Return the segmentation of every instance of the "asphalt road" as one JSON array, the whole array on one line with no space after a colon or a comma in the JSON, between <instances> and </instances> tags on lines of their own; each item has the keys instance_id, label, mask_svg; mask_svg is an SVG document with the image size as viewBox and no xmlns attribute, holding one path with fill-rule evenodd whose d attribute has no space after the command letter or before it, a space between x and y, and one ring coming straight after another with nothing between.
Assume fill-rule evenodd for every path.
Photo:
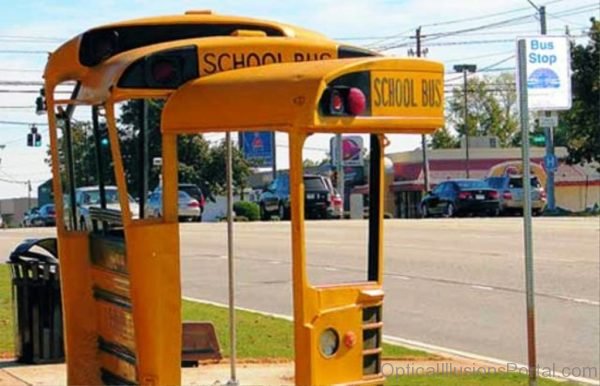
<instances>
[{"instance_id":1,"label":"asphalt road","mask_svg":"<svg viewBox=\"0 0 600 386\"><path fill-rule=\"evenodd\" d=\"M385 334L519 363L527 362L526 340L522 219L516 218L481 219L388 220L385 224ZM600 219L592 218L534 218L534 246L538 352L540 366L579 369L600 366ZM291 266L289 221L264 223L240 223L235 225L235 241L239 306L283 314L291 314ZM307 223L307 251L311 283L334 283L361 280L366 276L366 221L315 221ZM181 228L183 290L185 295L220 302L227 302L226 224L183 224ZM5 256L26 233L51 234L52 230L0 231L0 252Z\"/></svg>"}]
</instances>

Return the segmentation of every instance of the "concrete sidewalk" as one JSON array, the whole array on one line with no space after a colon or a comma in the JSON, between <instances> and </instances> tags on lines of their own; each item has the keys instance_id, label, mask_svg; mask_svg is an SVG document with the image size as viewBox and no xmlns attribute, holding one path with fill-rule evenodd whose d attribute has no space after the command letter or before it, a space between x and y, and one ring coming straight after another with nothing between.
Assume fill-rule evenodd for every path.
<instances>
[{"instance_id":1,"label":"concrete sidewalk","mask_svg":"<svg viewBox=\"0 0 600 386\"><path fill-rule=\"evenodd\" d=\"M65 364L40 365L24 365L11 361L0 361L0 386L61 386L66 385L66 369ZM384 374L392 376L457 372L462 370L473 371L470 369L483 367L497 370L501 367L481 362L458 358L442 358L438 360L408 360L404 361L390 360L383 360L382 367ZM237 377L241 384L248 386L261 385L294 386L294 369L293 362L271 363L267 362L260 363L242 362L237 367ZM189 386L212 386L225 385L229 379L230 363L222 362L223 363L202 365L196 368L182 368L182 384Z\"/></svg>"}]
</instances>

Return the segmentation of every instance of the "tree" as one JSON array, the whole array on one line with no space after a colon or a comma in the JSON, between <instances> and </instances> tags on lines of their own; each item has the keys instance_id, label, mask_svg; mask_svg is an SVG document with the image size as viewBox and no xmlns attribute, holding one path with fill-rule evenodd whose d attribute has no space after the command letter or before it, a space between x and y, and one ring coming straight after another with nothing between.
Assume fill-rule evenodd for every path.
<instances>
[{"instance_id":1,"label":"tree","mask_svg":"<svg viewBox=\"0 0 600 386\"><path fill-rule=\"evenodd\" d=\"M572 91L573 97L572 108L561 115L562 123L558 131L559 139L565 140L569 155L567 160L571 163L600 162L600 26L600 22L592 18L591 21L592 25L589 33L590 41L585 45L572 45L571 53L572 81Z\"/></svg>"},{"instance_id":2,"label":"tree","mask_svg":"<svg viewBox=\"0 0 600 386\"><path fill-rule=\"evenodd\" d=\"M207 185L212 192L218 194L224 194L226 186L226 142L224 139L216 146L210 148L209 162L203 166L202 171ZM236 189L243 190L248 184L248 178L251 173L251 169L249 164L243 157L242 152L236 147L232 147L233 179L233 184Z\"/></svg>"},{"instance_id":3,"label":"tree","mask_svg":"<svg viewBox=\"0 0 600 386\"><path fill-rule=\"evenodd\" d=\"M224 193L226 181L226 174L225 161L226 149L224 141L213 147L201 134L178 135L179 182L193 183L200 186L207 197L212 200L215 195ZM122 142L122 152L130 156L123 156L125 170L137 171L139 156L137 141L139 135L141 106L141 102L132 100L125 103L122 107L121 117L119 121L119 133L121 137L127 139ZM162 155L161 147L160 118L164 102L159 100L150 100L148 106L149 146L149 160ZM241 188L247 186L247 180L250 173L250 167L237 148L233 147L234 187ZM151 168L149 185L151 189L158 184L159 168ZM137 173L128 173L128 184L133 191L137 191Z\"/></svg>"},{"instance_id":4,"label":"tree","mask_svg":"<svg viewBox=\"0 0 600 386\"><path fill-rule=\"evenodd\" d=\"M432 134L431 147L434 149L439 149L458 148L460 144L458 138L452 134L450 130L446 126L437 130Z\"/></svg>"},{"instance_id":5,"label":"tree","mask_svg":"<svg viewBox=\"0 0 600 386\"><path fill-rule=\"evenodd\" d=\"M75 187L92 186L98 184L98 177L96 153L96 146L92 131L91 122L73 121L71 125L73 164ZM58 150L60 162L59 168L61 175L63 190L66 194L68 188L67 181L66 156L67 156L66 143L64 140L64 129L61 129L62 135L58 139ZM108 145L101 145L101 150L105 161L105 165L112 165L112 159L109 154L109 149ZM107 173L107 166L103 168L104 175L103 178L107 185L115 185L114 173ZM46 162L51 168L52 164L50 149L48 146Z\"/></svg>"},{"instance_id":6,"label":"tree","mask_svg":"<svg viewBox=\"0 0 600 386\"><path fill-rule=\"evenodd\" d=\"M505 147L510 146L518 131L518 119L516 101L516 93L514 87L514 75L506 73L495 77L472 78L467 81L468 99L466 129L464 119L464 87L456 87L452 90L452 94L447 107L447 124L456 130L459 136L463 136L468 132L470 136L492 135L498 137L500 146ZM450 141L452 136L448 126L445 131L441 131L436 134L436 146L443 146L456 147L455 141Z\"/></svg>"},{"instance_id":7,"label":"tree","mask_svg":"<svg viewBox=\"0 0 600 386\"><path fill-rule=\"evenodd\" d=\"M201 187L207 198L213 199L215 195L221 194L225 191L226 178L225 157L226 153L224 141L213 147L201 134L178 135L179 182L193 183ZM118 121L118 130L122 160L129 194L139 198L139 184L141 174L139 168L140 157L139 138L141 123L140 116L142 105L139 100L131 100L121 105L121 115ZM74 161L75 187L98 185L96 151L91 122L73 121L71 126ZM152 160L162 155L162 139L160 131L160 117L163 105L162 101L149 100L148 105L148 156L149 167L148 186L150 191L159 184L160 167L152 167ZM246 186L251 169L235 146L233 150L234 174L234 186L240 188ZM115 180L110 146L106 141L101 147L103 162L102 168L104 175L103 180L106 185L115 185ZM59 154L61 161L61 179L66 190L66 150L61 136L59 140ZM105 133L104 123L100 122L101 132ZM50 149L46 163L51 164Z\"/></svg>"}]
</instances>

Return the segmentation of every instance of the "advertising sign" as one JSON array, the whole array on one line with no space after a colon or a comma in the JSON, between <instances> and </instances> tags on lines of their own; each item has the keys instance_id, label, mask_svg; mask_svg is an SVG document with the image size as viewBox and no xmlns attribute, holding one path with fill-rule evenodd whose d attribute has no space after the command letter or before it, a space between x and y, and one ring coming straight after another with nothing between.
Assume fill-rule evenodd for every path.
<instances>
[{"instance_id":1,"label":"advertising sign","mask_svg":"<svg viewBox=\"0 0 600 386\"><path fill-rule=\"evenodd\" d=\"M240 132L240 149L241 149L245 159L249 161L253 165L257 167L271 167L273 164L273 143L274 133L270 131L263 132Z\"/></svg>"},{"instance_id":2,"label":"advertising sign","mask_svg":"<svg viewBox=\"0 0 600 386\"><path fill-rule=\"evenodd\" d=\"M569 43L566 37L558 37L539 36L523 38L526 42L527 82L528 110L567 110L571 108L571 84Z\"/></svg>"},{"instance_id":3,"label":"advertising sign","mask_svg":"<svg viewBox=\"0 0 600 386\"><path fill-rule=\"evenodd\" d=\"M343 166L346 167L364 166L363 149L363 138L360 136L342 136ZM330 147L332 163L333 165L337 165L337 156L338 154L336 137L334 135L330 141Z\"/></svg>"}]
</instances>

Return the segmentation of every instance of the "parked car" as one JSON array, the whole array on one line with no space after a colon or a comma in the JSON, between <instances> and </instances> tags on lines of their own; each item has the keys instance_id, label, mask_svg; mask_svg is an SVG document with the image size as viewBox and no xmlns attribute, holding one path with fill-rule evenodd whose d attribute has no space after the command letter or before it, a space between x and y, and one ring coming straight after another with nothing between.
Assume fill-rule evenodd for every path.
<instances>
[{"instance_id":1,"label":"parked car","mask_svg":"<svg viewBox=\"0 0 600 386\"><path fill-rule=\"evenodd\" d=\"M330 178L326 178L325 180L327 184L330 191L332 204L329 208L329 217L338 219L343 218L344 214L344 210L343 199L334 186Z\"/></svg>"},{"instance_id":2,"label":"parked car","mask_svg":"<svg viewBox=\"0 0 600 386\"><path fill-rule=\"evenodd\" d=\"M189 195L194 199L198 201L200 210L200 214L197 218L197 221L202 221L202 217L203 215L206 202L205 197L202 191L198 186L194 184L184 183L180 183L178 186L179 191L183 191Z\"/></svg>"},{"instance_id":3,"label":"parked car","mask_svg":"<svg viewBox=\"0 0 600 386\"><path fill-rule=\"evenodd\" d=\"M484 214L495 216L499 214L499 201L498 192L494 189L490 188L486 182L482 180L448 180L439 184L421 200L421 213L423 217L438 216L452 217L457 215Z\"/></svg>"},{"instance_id":4,"label":"parked car","mask_svg":"<svg viewBox=\"0 0 600 386\"><path fill-rule=\"evenodd\" d=\"M499 194L500 204L500 209L502 213L523 213L523 180L521 175L509 175L511 176L491 177L485 179L489 186L497 190ZM546 193L537 176L531 176L531 189L532 211L532 215L539 215L544 211L546 204Z\"/></svg>"},{"instance_id":5,"label":"parked car","mask_svg":"<svg viewBox=\"0 0 600 386\"><path fill-rule=\"evenodd\" d=\"M45 204L37 210L31 214L28 220L30 226L56 226L56 214L54 204Z\"/></svg>"},{"instance_id":6,"label":"parked car","mask_svg":"<svg viewBox=\"0 0 600 386\"><path fill-rule=\"evenodd\" d=\"M89 208L94 207L100 208L101 204L99 186L90 186L76 189L77 220L79 224L80 229L92 229L92 222L90 217ZM121 210L118 195L118 191L116 186L105 186L105 191L106 205L107 209ZM136 201L130 196L128 197L131 214L133 218L138 218L139 214L139 207ZM65 200L67 208L65 208L65 214L69 213L68 210L69 199Z\"/></svg>"},{"instance_id":7,"label":"parked car","mask_svg":"<svg viewBox=\"0 0 600 386\"><path fill-rule=\"evenodd\" d=\"M325 176L304 174L305 206L305 216L308 218L328 218L335 214L334 209L334 195L331 190L332 185L330 179ZM281 219L289 219L290 215L289 175L281 175L271 182L271 183L263 192L260 197L259 203L261 215L261 219L268 220L271 216L276 215ZM342 205L339 201L337 205Z\"/></svg>"},{"instance_id":8,"label":"parked car","mask_svg":"<svg viewBox=\"0 0 600 386\"><path fill-rule=\"evenodd\" d=\"M180 221L199 221L202 215L201 208L199 201L194 198L184 191L180 190L178 193L178 216ZM162 216L162 188L159 187L151 193L147 203L146 210L149 217L158 217Z\"/></svg>"},{"instance_id":9,"label":"parked car","mask_svg":"<svg viewBox=\"0 0 600 386\"><path fill-rule=\"evenodd\" d=\"M0 211L0 228L4 228L5 226L2 214Z\"/></svg>"},{"instance_id":10,"label":"parked car","mask_svg":"<svg viewBox=\"0 0 600 386\"><path fill-rule=\"evenodd\" d=\"M23 218L21 226L26 227L30 227L32 226L32 222L31 220L36 217L39 210L39 208L37 207L33 207L26 211Z\"/></svg>"}]
</instances>

